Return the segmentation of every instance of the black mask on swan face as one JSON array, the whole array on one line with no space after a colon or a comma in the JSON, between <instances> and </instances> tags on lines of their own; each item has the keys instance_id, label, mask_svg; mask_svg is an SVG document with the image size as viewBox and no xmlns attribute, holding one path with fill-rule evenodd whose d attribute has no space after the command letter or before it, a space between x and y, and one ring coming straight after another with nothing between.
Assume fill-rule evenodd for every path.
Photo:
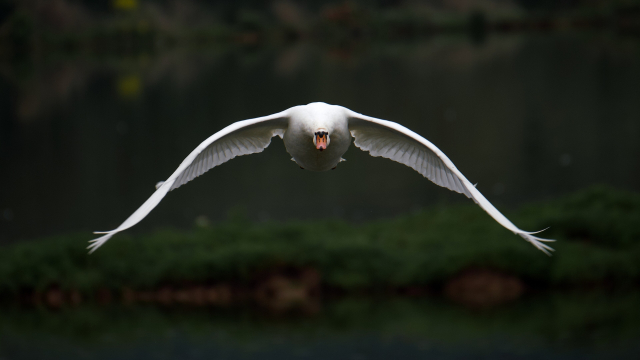
<instances>
[{"instance_id":1,"label":"black mask on swan face","mask_svg":"<svg viewBox=\"0 0 640 360\"><path fill-rule=\"evenodd\" d=\"M315 132L313 140L314 144L315 145L317 150L322 151L326 149L329 144L329 134L326 130L322 129L319 129L319 130Z\"/></svg>"}]
</instances>

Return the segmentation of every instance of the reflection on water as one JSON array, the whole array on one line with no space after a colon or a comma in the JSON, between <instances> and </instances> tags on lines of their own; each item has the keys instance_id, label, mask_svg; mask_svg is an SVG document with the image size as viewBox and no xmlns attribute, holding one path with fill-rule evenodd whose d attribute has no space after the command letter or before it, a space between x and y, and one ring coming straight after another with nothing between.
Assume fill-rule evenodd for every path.
<instances>
[{"instance_id":1,"label":"reflection on water","mask_svg":"<svg viewBox=\"0 0 640 360\"><path fill-rule=\"evenodd\" d=\"M574 359L636 358L640 351L637 340L640 335L640 294L636 292L611 293L597 292L536 295L506 306L494 309L469 310L435 298L388 298L384 299L356 298L328 301L313 312L272 313L259 308L253 310L228 308L162 308L119 305L71 308L54 311L43 309L11 309L0 314L0 357L8 359L166 359L170 358L203 359L207 358L224 359L272 358L283 359L418 359L428 358L457 359L481 358L556 359Z\"/></svg>"},{"instance_id":2,"label":"reflection on water","mask_svg":"<svg viewBox=\"0 0 640 360\"><path fill-rule=\"evenodd\" d=\"M564 35L525 35L489 38L481 45L469 43L465 38L436 37L426 42L378 45L374 43L354 49L324 49L302 43L286 48L215 48L118 58L33 59L20 71L5 65L0 82L0 167L5 176L0 177L0 240L9 241L78 230L107 230L119 224L153 192L155 183L166 178L190 151L205 138L234 121L276 112L294 105L317 101L344 105L362 113L399 122L430 139L445 152L473 183L501 208L558 195L598 182L639 190L640 124L640 44L630 39L568 34ZM358 220L398 214L437 203L468 200L429 183L411 169L383 159L375 159L352 147L336 171L318 174L300 170L289 159L279 138L262 154L239 158L214 170L170 195L134 232L158 226L191 226L197 217L219 220L234 206L244 206L252 220L324 217ZM320 208L307 206L320 195L324 200Z\"/></svg>"}]
</instances>

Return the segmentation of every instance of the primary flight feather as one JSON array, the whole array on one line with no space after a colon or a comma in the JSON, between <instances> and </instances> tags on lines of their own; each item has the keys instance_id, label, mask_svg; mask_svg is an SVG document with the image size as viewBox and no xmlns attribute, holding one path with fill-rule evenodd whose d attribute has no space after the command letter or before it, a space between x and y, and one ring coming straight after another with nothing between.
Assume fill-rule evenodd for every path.
<instances>
[{"instance_id":1,"label":"primary flight feather","mask_svg":"<svg viewBox=\"0 0 640 360\"><path fill-rule=\"evenodd\" d=\"M114 235L133 226L143 219L164 197L168 192L183 185L212 168L238 156L261 152L270 144L272 137L278 136L283 139L286 149L300 167L313 171L325 171L335 168L350 145L352 136L356 147L369 152L373 156L380 156L407 165L438 185L463 194L474 201L502 226L520 236L548 255L554 249L543 243L555 241L534 236L535 232L526 232L517 227L503 215L471 184L442 151L426 139L400 124L363 115L343 107L321 103L312 103L307 105L297 106L272 115L237 122L228 126L207 139L191 152L168 179L157 184L157 189L147 201L119 226L114 230L94 233L105 235L90 241L88 248L91 254Z\"/></svg>"}]
</instances>

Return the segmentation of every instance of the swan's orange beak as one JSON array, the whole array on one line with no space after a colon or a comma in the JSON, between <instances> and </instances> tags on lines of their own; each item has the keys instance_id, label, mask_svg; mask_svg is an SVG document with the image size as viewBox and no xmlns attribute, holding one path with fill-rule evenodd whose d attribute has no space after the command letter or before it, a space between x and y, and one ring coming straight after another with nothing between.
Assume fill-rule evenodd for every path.
<instances>
[{"instance_id":1,"label":"swan's orange beak","mask_svg":"<svg viewBox=\"0 0 640 360\"><path fill-rule=\"evenodd\" d=\"M322 151L326 149L328 144L328 133L322 131L315 133L315 138L314 140L316 148L320 151Z\"/></svg>"}]
</instances>

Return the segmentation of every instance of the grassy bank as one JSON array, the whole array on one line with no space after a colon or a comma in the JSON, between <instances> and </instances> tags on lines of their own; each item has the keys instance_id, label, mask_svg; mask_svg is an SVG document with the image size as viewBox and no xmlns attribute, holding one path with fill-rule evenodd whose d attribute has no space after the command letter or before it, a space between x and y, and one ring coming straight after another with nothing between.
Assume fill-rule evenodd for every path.
<instances>
[{"instance_id":1,"label":"grassy bank","mask_svg":"<svg viewBox=\"0 0 640 360\"><path fill-rule=\"evenodd\" d=\"M52 288L76 292L84 296L95 296L96 291L149 290L167 287L226 284L233 287L253 288L270 276L278 274L303 281L304 273L314 273L320 287L344 292L397 290L415 287L437 288L467 269L490 269L519 278L526 284L538 287L606 285L634 286L640 278L640 195L597 186L556 200L529 205L517 212L507 214L515 223L525 229L552 227L542 235L559 240L553 245L557 252L550 258L497 224L474 204L432 209L387 220L355 225L337 220L273 223L251 223L239 217L209 227L183 231L164 229L142 236L119 235L94 254L86 255L87 234L64 235L14 244L3 248L0 254L0 293L4 299L45 291Z\"/></svg>"}]
</instances>

